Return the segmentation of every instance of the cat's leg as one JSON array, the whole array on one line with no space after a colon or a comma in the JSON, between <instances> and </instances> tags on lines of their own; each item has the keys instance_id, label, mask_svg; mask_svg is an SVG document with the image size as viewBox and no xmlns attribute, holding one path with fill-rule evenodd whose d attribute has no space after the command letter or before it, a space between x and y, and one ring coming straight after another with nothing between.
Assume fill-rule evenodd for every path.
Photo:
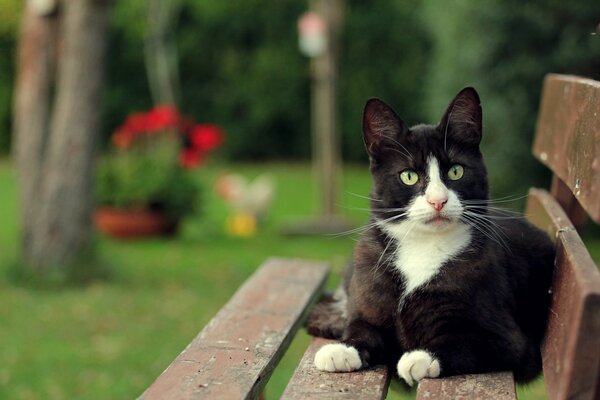
<instances>
[{"instance_id":1,"label":"cat's leg","mask_svg":"<svg viewBox=\"0 0 600 400\"><path fill-rule=\"evenodd\" d=\"M357 370L361 368L362 364L359 353L356 348L340 343L334 343L322 346L315 355L314 362L315 366L320 370L330 372L349 372Z\"/></svg>"},{"instance_id":2,"label":"cat's leg","mask_svg":"<svg viewBox=\"0 0 600 400\"><path fill-rule=\"evenodd\" d=\"M314 360L315 366L320 370L332 372L348 372L379 363L384 360L384 337L381 331L377 328L362 320L357 319L350 322L345 330L343 338L340 343L328 344L320 348L316 354Z\"/></svg>"},{"instance_id":3,"label":"cat's leg","mask_svg":"<svg viewBox=\"0 0 600 400\"><path fill-rule=\"evenodd\" d=\"M397 367L398 375L410 386L424 378L437 378L440 374L440 362L434 355L424 350L412 350L414 351L405 352L398 362Z\"/></svg>"},{"instance_id":4,"label":"cat's leg","mask_svg":"<svg viewBox=\"0 0 600 400\"><path fill-rule=\"evenodd\" d=\"M525 359L527 348L526 338L520 331L507 329L498 326L498 332L492 332L472 327L472 330L463 329L459 332L442 332L432 335L421 342L418 348L404 353L397 364L398 375L411 386L422 379L456 375L508 370L512 370L516 372L515 376L521 376L520 369L526 369L522 364L533 365L527 378L531 379L539 371L538 367Z\"/></svg>"}]
</instances>

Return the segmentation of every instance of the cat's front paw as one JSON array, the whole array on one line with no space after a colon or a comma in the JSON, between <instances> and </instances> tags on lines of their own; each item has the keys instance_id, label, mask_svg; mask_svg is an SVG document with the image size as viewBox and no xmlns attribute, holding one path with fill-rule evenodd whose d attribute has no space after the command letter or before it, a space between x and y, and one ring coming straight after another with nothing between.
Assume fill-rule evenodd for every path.
<instances>
[{"instance_id":1,"label":"cat's front paw","mask_svg":"<svg viewBox=\"0 0 600 400\"><path fill-rule=\"evenodd\" d=\"M439 376L440 372L440 364L438 360L433 357L430 353L422 350L416 350L414 351L404 353L397 364L397 371L399 376L410 386L424 378L435 378Z\"/></svg>"},{"instance_id":2,"label":"cat's front paw","mask_svg":"<svg viewBox=\"0 0 600 400\"><path fill-rule=\"evenodd\" d=\"M348 372L358 370L362 365L362 363L358 352L354 347L345 345L341 343L323 345L315 354L314 363L317 369L330 372Z\"/></svg>"}]
</instances>

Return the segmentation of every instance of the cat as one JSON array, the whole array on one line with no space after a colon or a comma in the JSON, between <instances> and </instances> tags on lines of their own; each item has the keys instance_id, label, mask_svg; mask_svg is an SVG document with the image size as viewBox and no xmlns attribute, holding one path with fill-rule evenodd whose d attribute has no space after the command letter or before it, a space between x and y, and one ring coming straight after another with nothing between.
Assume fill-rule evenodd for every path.
<instances>
[{"instance_id":1,"label":"cat","mask_svg":"<svg viewBox=\"0 0 600 400\"><path fill-rule=\"evenodd\" d=\"M468 86L455 96L438 125L418 125L408 128L392 108L379 99L370 99L366 104L363 115L363 139L369 158L373 184L370 200L370 218L356 246L341 289L315 306L306 324L310 334L340 340L320 347L313 360L317 369L325 371L352 371L383 363L394 365L399 376L410 386L422 379L494 371L513 371L516 382L529 382L541 372L540 344L544 335L549 305L549 292L553 270L554 246L547 235L521 218L495 207L489 199L486 167L479 147L482 136L482 112L479 96L474 88ZM518 166L514 175L505 179L518 179Z\"/></svg>"}]
</instances>

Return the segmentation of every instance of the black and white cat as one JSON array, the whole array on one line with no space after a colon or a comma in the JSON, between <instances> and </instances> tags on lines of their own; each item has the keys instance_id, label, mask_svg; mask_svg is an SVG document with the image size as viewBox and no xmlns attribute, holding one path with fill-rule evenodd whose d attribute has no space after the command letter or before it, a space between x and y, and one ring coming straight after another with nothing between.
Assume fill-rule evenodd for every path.
<instances>
[{"instance_id":1,"label":"black and white cat","mask_svg":"<svg viewBox=\"0 0 600 400\"><path fill-rule=\"evenodd\" d=\"M526 382L536 377L541 370L540 344L545 330L554 257L553 245L545 234L525 221L495 207L488 199L487 171L479 147L482 135L482 114L478 93L472 88L465 88L455 97L438 125L419 125L408 128L392 109L380 100L372 99L366 103L363 118L364 143L369 156L373 183L370 220L355 249L351 265L345 273L343 290L315 306L307 324L309 332L315 335L339 339L340 343L324 345L316 354L314 362L318 369L326 371L351 371L382 363L395 365L399 375L410 385L423 378L493 371L513 370L517 381Z\"/></svg>"}]
</instances>

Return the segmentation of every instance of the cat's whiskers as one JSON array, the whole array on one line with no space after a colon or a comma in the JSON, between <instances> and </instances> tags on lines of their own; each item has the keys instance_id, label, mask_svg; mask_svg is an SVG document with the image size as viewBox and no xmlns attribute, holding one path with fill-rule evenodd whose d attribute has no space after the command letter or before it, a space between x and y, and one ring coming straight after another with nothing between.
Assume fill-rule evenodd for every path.
<instances>
[{"instance_id":1,"label":"cat's whiskers","mask_svg":"<svg viewBox=\"0 0 600 400\"><path fill-rule=\"evenodd\" d=\"M523 219L524 217L523 215L517 212L500 208L495 207L483 206L465 205L465 210L468 210L474 214L483 215L488 218L493 219L501 220L506 219ZM483 213L480 211L493 211L502 215L492 215L488 213Z\"/></svg>"},{"instance_id":2,"label":"cat's whiskers","mask_svg":"<svg viewBox=\"0 0 600 400\"><path fill-rule=\"evenodd\" d=\"M367 208L351 207L345 207L350 210L366 211L370 212L374 211L381 212L403 212L408 210L408 207L398 208L377 208L371 207Z\"/></svg>"},{"instance_id":3,"label":"cat's whiskers","mask_svg":"<svg viewBox=\"0 0 600 400\"><path fill-rule=\"evenodd\" d=\"M328 236L335 237L339 237L346 236L354 234L360 234L374 227L376 225L373 223L369 223L359 227L345 231L337 233L328 234Z\"/></svg>"},{"instance_id":4,"label":"cat's whiskers","mask_svg":"<svg viewBox=\"0 0 600 400\"><path fill-rule=\"evenodd\" d=\"M385 266L390 261L390 257L393 257L393 253L392 256L387 257L384 263L381 262L384 256L387 252L389 248L393 241L393 239L389 238L388 243L387 243L378 260L373 269L373 273L379 275L384 272L380 270L384 264Z\"/></svg>"},{"instance_id":5,"label":"cat's whiskers","mask_svg":"<svg viewBox=\"0 0 600 400\"><path fill-rule=\"evenodd\" d=\"M412 160L414 161L414 159L412 155L404 145L394 138L388 137L387 139L393 143L401 147L404 151L404 152L399 151L395 149L391 149L396 151L399 153L404 155L408 157Z\"/></svg>"},{"instance_id":6,"label":"cat's whiskers","mask_svg":"<svg viewBox=\"0 0 600 400\"><path fill-rule=\"evenodd\" d=\"M509 196L505 196L497 198L485 200L462 200L463 204L488 204L507 203L512 202L523 199L527 197L527 195L518 195L520 196L512 195L507 195Z\"/></svg>"},{"instance_id":7,"label":"cat's whiskers","mask_svg":"<svg viewBox=\"0 0 600 400\"><path fill-rule=\"evenodd\" d=\"M504 247L508 249L509 247L506 241L508 238L504 232L492 221L475 217L472 218L481 224L480 226L484 227L487 231L499 241Z\"/></svg>"},{"instance_id":8,"label":"cat's whiskers","mask_svg":"<svg viewBox=\"0 0 600 400\"><path fill-rule=\"evenodd\" d=\"M510 252L510 247L508 246L506 233L499 227L497 223L483 214L474 213L466 209L463 213L463 217L469 224L471 226L475 228L485 236Z\"/></svg>"},{"instance_id":9,"label":"cat's whiskers","mask_svg":"<svg viewBox=\"0 0 600 400\"><path fill-rule=\"evenodd\" d=\"M346 192L346 193L359 198L366 199L372 201L378 202L382 202L384 200L378 199L377 199L367 196L362 195L355 193L347 191Z\"/></svg>"},{"instance_id":10,"label":"cat's whiskers","mask_svg":"<svg viewBox=\"0 0 600 400\"><path fill-rule=\"evenodd\" d=\"M451 109L450 109L448 117L446 121L446 125L444 131L444 151L447 151L447 136L449 124L452 116L452 112L454 111L454 106L455 108L456 103L453 103Z\"/></svg>"},{"instance_id":11,"label":"cat's whiskers","mask_svg":"<svg viewBox=\"0 0 600 400\"><path fill-rule=\"evenodd\" d=\"M409 213L405 212L390 217L385 219L377 219L364 225L360 227L349 230L342 232L328 235L334 237L338 237L345 236L357 233L363 233L373 228L378 227L380 223L387 223L392 222L405 216Z\"/></svg>"},{"instance_id":12,"label":"cat's whiskers","mask_svg":"<svg viewBox=\"0 0 600 400\"><path fill-rule=\"evenodd\" d=\"M408 153L404 151L395 148L391 148L390 146L389 150L393 151L404 156L412 159L412 156Z\"/></svg>"},{"instance_id":13,"label":"cat's whiskers","mask_svg":"<svg viewBox=\"0 0 600 400\"><path fill-rule=\"evenodd\" d=\"M489 228L486 228L481 225L476 221L472 220L471 217L465 216L464 215L464 219L467 224L478 231L485 237L493 241L502 247L506 246L496 237L489 230Z\"/></svg>"}]
</instances>

